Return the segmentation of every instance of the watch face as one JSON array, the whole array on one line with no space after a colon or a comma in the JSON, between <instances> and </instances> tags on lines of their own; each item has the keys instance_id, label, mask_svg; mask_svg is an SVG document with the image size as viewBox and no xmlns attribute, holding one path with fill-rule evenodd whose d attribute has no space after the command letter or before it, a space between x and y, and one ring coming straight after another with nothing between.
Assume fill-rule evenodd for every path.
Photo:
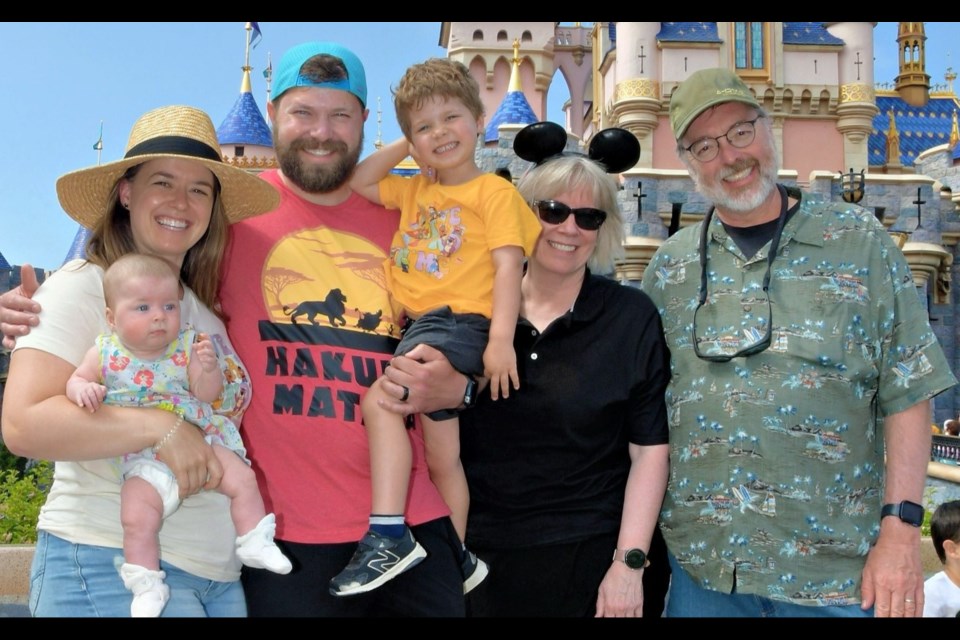
<instances>
[{"instance_id":1,"label":"watch face","mask_svg":"<svg viewBox=\"0 0 960 640\"><path fill-rule=\"evenodd\" d=\"M627 566L632 569L639 569L644 567L646 560L646 553L639 549L631 549L625 552L624 561Z\"/></svg>"},{"instance_id":2,"label":"watch face","mask_svg":"<svg viewBox=\"0 0 960 640\"><path fill-rule=\"evenodd\" d=\"M924 510L922 506L912 502L905 501L900 504L900 518L905 522L919 527L923 522Z\"/></svg>"}]
</instances>

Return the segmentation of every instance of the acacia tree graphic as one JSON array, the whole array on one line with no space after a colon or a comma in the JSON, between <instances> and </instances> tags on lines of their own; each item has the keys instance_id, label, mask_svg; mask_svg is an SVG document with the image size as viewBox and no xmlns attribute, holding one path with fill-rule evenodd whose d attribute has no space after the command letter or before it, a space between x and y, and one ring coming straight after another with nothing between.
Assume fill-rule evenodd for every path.
<instances>
[{"instance_id":1,"label":"acacia tree graphic","mask_svg":"<svg viewBox=\"0 0 960 640\"><path fill-rule=\"evenodd\" d=\"M326 254L336 263L339 268L351 270L356 277L375 283L382 289L386 290L385 274L383 264L383 258L368 253L352 252L344 252L337 254Z\"/></svg>"},{"instance_id":2,"label":"acacia tree graphic","mask_svg":"<svg viewBox=\"0 0 960 640\"><path fill-rule=\"evenodd\" d=\"M311 250L329 258L338 269L350 271L359 279L374 283L383 290L387 290L386 278L382 256L367 252L344 251L340 252L327 251L324 247L337 245L312 236L299 234L295 239L306 245L313 245L321 247ZM276 303L270 309L282 310L284 305L281 299L282 290L289 285L314 279L297 270L284 267L270 267L264 273L263 285L266 291L274 296ZM302 300L292 301L299 305Z\"/></svg>"},{"instance_id":3,"label":"acacia tree graphic","mask_svg":"<svg viewBox=\"0 0 960 640\"><path fill-rule=\"evenodd\" d=\"M264 287L268 292L273 294L276 300L276 304L271 307L271 309L282 309L283 305L280 299L280 295L283 289L289 285L305 281L310 281L313 279L298 271L282 267L271 267L264 273Z\"/></svg>"}]
</instances>

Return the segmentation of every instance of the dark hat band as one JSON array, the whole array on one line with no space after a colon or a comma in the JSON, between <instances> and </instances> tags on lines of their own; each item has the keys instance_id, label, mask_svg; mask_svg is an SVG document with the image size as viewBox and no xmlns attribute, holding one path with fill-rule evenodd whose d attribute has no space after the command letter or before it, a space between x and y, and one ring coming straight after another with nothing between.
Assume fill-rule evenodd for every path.
<instances>
[{"instance_id":1,"label":"dark hat band","mask_svg":"<svg viewBox=\"0 0 960 640\"><path fill-rule=\"evenodd\" d=\"M220 151L212 149L209 145L194 139L182 136L159 136L144 141L134 146L127 151L124 157L129 158L146 155L157 154L167 154L189 156L218 162L222 162Z\"/></svg>"}]
</instances>

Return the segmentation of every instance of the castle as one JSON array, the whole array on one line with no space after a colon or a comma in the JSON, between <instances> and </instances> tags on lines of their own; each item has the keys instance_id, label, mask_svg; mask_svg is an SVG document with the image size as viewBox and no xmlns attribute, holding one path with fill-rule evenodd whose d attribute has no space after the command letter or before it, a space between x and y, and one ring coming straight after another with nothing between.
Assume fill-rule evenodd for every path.
<instances>
[{"instance_id":1,"label":"castle","mask_svg":"<svg viewBox=\"0 0 960 640\"><path fill-rule=\"evenodd\" d=\"M780 180L835 199L848 199L871 209L902 245L935 330L952 363L959 362L956 293L950 288L957 265L957 242L960 237L960 151L957 112L960 106L951 86L956 74L949 73L946 87L932 87L926 71L924 22L899 22L899 73L893 81L879 84L873 69L873 49L893 43L874 43L874 22L601 22L564 26L555 22L440 22L439 41L450 57L466 64L478 81L488 116L484 142L477 149L478 162L486 171L507 170L516 178L528 167L512 153L513 135L525 125L543 119L552 82L563 82L570 97L564 108L570 149L582 148L598 130L617 125L630 131L640 140L642 152L638 164L621 175L620 206L628 227L627 254L614 277L635 285L654 251L670 233L701 218L709 206L695 190L677 155L668 117L669 98L679 83L697 69L718 66L732 67L742 76L772 119L781 163ZM225 160L253 172L275 167L270 131L250 90L249 44L239 99L217 129ZM935 421L939 424L960 414L960 388L935 398ZM0 259L0 290L16 285L19 275ZM85 237L81 230L65 259L81 255ZM417 170L409 161L398 167L400 173Z\"/></svg>"}]
</instances>

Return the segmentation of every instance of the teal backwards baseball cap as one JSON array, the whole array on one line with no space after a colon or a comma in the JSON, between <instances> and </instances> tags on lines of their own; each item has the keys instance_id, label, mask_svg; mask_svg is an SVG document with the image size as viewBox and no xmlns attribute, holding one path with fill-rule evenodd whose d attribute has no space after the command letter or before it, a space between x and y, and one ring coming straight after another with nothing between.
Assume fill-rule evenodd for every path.
<instances>
[{"instance_id":1,"label":"teal backwards baseball cap","mask_svg":"<svg viewBox=\"0 0 960 640\"><path fill-rule=\"evenodd\" d=\"M281 59L274 76L273 101L277 100L289 89L296 87L312 87L343 90L356 96L364 107L366 106L367 90L364 67L357 56L353 52L339 44L328 42L310 42L295 46L287 51ZM346 77L318 81L302 73L302 68L307 61L315 56L325 54L341 60L346 70Z\"/></svg>"},{"instance_id":2,"label":"teal backwards baseball cap","mask_svg":"<svg viewBox=\"0 0 960 640\"><path fill-rule=\"evenodd\" d=\"M680 140L687 129L698 116L708 109L722 103L735 101L760 109L760 105L744 82L734 71L724 68L711 68L697 71L679 85L672 94L669 110L671 124L676 140Z\"/></svg>"}]
</instances>

